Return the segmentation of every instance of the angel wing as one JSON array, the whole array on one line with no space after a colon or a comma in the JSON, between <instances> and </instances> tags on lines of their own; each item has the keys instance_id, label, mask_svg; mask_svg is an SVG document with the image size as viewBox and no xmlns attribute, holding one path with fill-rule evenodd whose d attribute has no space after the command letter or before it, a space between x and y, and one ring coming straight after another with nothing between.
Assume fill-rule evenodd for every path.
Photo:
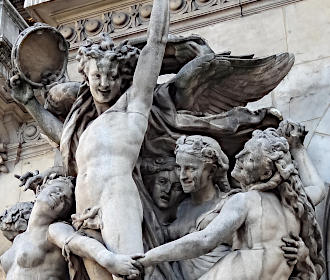
<instances>
[{"instance_id":1,"label":"angel wing","mask_svg":"<svg viewBox=\"0 0 330 280\"><path fill-rule=\"evenodd\" d=\"M160 74L167 74L176 73L186 64L190 61L199 56L202 56L208 54L214 54L213 50L209 46L205 40L201 37L197 35L193 35L186 37L174 35L170 34L167 42ZM141 49L145 46L146 42L146 37L142 37L123 41L119 46L123 46L129 44L138 48Z\"/></svg>"},{"instance_id":2,"label":"angel wing","mask_svg":"<svg viewBox=\"0 0 330 280\"><path fill-rule=\"evenodd\" d=\"M244 106L249 102L255 101L260 99L274 89L287 74L291 68L294 62L294 55L287 53L275 55L264 58L252 58L252 56L240 57L236 57L222 54L220 55L210 54L196 58L185 65L174 78L170 82L170 89L174 97L177 110L190 110L188 111L216 114L228 111L237 106Z\"/></svg>"}]
</instances>

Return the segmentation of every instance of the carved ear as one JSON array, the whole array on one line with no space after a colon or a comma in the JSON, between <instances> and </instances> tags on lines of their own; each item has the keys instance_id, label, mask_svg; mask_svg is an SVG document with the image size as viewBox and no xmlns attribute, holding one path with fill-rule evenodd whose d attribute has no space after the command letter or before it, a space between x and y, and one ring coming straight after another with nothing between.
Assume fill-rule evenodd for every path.
<instances>
[{"instance_id":1,"label":"carved ear","mask_svg":"<svg viewBox=\"0 0 330 280\"><path fill-rule=\"evenodd\" d=\"M261 176L261 180L263 181L269 179L272 175L273 174L272 170L268 170Z\"/></svg>"},{"instance_id":2,"label":"carved ear","mask_svg":"<svg viewBox=\"0 0 330 280\"><path fill-rule=\"evenodd\" d=\"M210 170L210 176L213 177L217 170L217 168L218 168L216 164L212 164Z\"/></svg>"}]
</instances>

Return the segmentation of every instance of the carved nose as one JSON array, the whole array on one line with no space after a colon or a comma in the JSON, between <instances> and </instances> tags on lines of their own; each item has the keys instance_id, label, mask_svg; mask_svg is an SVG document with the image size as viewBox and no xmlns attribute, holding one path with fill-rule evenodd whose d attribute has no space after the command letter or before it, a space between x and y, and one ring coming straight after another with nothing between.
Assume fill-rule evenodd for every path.
<instances>
[{"instance_id":1,"label":"carved nose","mask_svg":"<svg viewBox=\"0 0 330 280\"><path fill-rule=\"evenodd\" d=\"M172 184L170 182L166 182L168 183L164 186L164 192L168 194L170 192Z\"/></svg>"},{"instance_id":2,"label":"carved nose","mask_svg":"<svg viewBox=\"0 0 330 280\"><path fill-rule=\"evenodd\" d=\"M187 179L187 175L185 171L182 169L181 168L180 177L181 180Z\"/></svg>"},{"instance_id":3,"label":"carved nose","mask_svg":"<svg viewBox=\"0 0 330 280\"><path fill-rule=\"evenodd\" d=\"M103 79L102 77L100 84L99 89L105 91L110 89L110 84L108 80L104 77Z\"/></svg>"}]
</instances>

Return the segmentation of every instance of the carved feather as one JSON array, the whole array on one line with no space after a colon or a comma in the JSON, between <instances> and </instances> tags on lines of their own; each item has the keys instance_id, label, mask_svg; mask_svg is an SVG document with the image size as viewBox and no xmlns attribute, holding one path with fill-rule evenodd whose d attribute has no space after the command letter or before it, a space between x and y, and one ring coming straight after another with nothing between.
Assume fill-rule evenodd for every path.
<instances>
[{"instance_id":1,"label":"carved feather","mask_svg":"<svg viewBox=\"0 0 330 280\"><path fill-rule=\"evenodd\" d=\"M210 54L196 58L183 67L171 82L170 86L175 94L175 102L178 110L187 110L191 111L215 114L224 112L238 106L244 106L249 102L255 101L260 99L274 89L288 73L294 62L294 55L287 53L261 58L252 58L252 56L238 57L223 55L218 55Z\"/></svg>"}]
</instances>

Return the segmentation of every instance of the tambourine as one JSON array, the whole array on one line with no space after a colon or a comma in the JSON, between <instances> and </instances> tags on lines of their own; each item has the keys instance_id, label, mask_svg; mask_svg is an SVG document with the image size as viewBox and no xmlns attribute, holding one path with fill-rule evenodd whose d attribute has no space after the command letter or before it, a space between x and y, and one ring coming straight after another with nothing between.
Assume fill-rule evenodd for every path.
<instances>
[{"instance_id":1,"label":"tambourine","mask_svg":"<svg viewBox=\"0 0 330 280\"><path fill-rule=\"evenodd\" d=\"M56 82L63 76L66 70L68 59L68 44L60 32L58 32L55 28L45 24L38 23L24 30L18 37L13 47L11 55L11 61L14 69L21 77L24 80L33 86L40 87Z\"/></svg>"}]
</instances>

